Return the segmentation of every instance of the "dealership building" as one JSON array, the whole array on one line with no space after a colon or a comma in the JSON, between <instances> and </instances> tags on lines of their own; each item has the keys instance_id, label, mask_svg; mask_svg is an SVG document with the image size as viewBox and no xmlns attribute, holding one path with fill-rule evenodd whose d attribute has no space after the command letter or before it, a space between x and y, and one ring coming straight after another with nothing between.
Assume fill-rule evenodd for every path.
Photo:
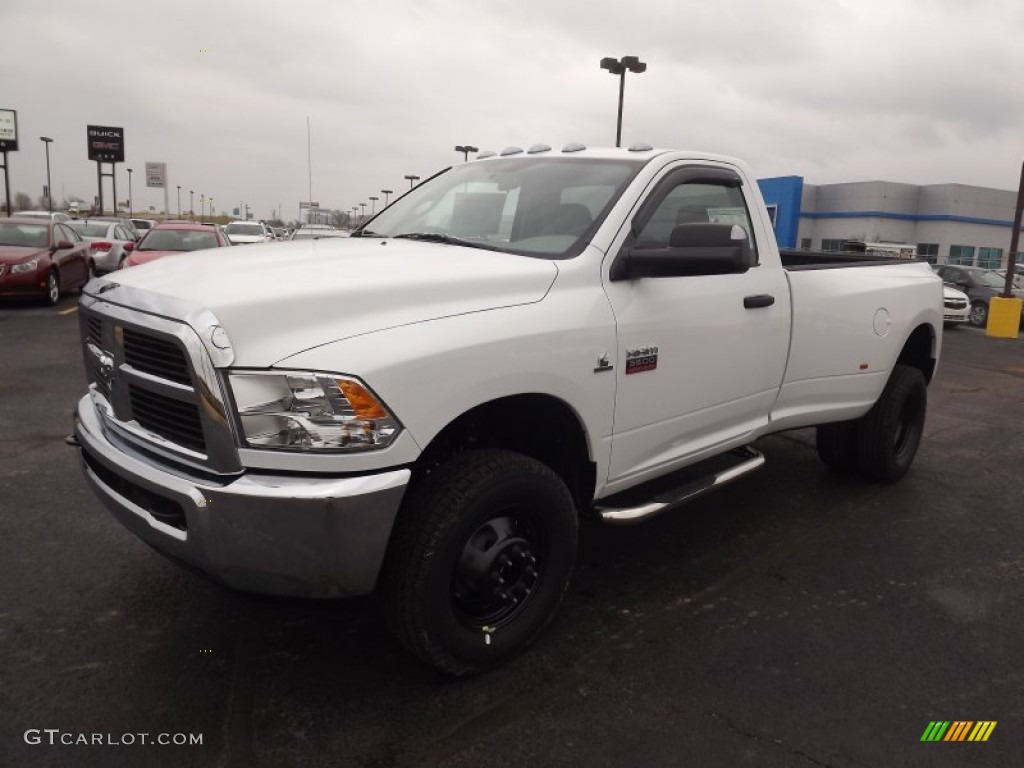
<instances>
[{"instance_id":1,"label":"dealership building","mask_svg":"<svg viewBox=\"0 0 1024 768\"><path fill-rule=\"evenodd\" d=\"M885 181L870 181L815 185L807 184L797 175L759 180L759 186L772 215L780 247L830 251L841 250L845 241L900 243L916 245L919 256L933 263L965 264L988 268L1006 267L1017 197L1017 192L959 184L916 185ZM1024 264L1024 257L1018 251L1017 264Z\"/></svg>"}]
</instances>

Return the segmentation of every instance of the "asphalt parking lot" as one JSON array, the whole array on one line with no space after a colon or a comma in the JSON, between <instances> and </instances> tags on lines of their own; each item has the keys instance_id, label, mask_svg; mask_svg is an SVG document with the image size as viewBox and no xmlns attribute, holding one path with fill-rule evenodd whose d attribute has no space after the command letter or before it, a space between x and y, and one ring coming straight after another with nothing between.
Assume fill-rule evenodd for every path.
<instances>
[{"instance_id":1,"label":"asphalt parking lot","mask_svg":"<svg viewBox=\"0 0 1024 768\"><path fill-rule=\"evenodd\" d=\"M124 530L88 491L79 473L77 452L64 444L73 404L84 390L73 296L57 307L0 304L0 657L0 766L518 766L1018 766L1024 753L1024 617L1024 439L1024 340L993 340L970 328L948 332L938 377L932 387L925 441L912 472L896 486L871 485L829 473L818 461L807 430L762 440L767 469L683 510L627 530L584 524L578 569L559 616L534 648L496 673L468 680L448 681L413 661L391 640L371 600L331 603L269 599L229 592L171 564ZM932 720L998 722L985 743L921 743L922 733ZM124 734L201 734L201 745L129 745ZM123 743L49 745L45 728ZM40 732L40 744L25 743L29 730Z\"/></svg>"}]
</instances>

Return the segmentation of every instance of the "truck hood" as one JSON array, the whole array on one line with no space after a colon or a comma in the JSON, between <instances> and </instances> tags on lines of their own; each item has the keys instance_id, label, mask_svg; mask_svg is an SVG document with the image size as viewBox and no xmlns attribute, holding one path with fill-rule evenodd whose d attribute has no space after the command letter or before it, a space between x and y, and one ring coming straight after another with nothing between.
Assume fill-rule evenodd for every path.
<instances>
[{"instance_id":1,"label":"truck hood","mask_svg":"<svg viewBox=\"0 0 1024 768\"><path fill-rule=\"evenodd\" d=\"M266 366L308 349L345 338L433 319L541 301L558 273L552 261L452 245L389 239L341 238L265 244L188 253L123 270L110 276L111 282L188 301L211 310L228 333L235 355L235 366Z\"/></svg>"}]
</instances>

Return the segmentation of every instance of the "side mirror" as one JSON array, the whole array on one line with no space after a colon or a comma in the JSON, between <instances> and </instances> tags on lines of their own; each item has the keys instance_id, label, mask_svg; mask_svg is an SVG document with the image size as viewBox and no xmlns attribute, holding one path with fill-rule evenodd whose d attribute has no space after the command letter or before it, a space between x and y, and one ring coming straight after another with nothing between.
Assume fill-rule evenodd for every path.
<instances>
[{"instance_id":1,"label":"side mirror","mask_svg":"<svg viewBox=\"0 0 1024 768\"><path fill-rule=\"evenodd\" d=\"M74 244L70 241L62 239L57 242L53 250L62 250L74 248Z\"/></svg>"},{"instance_id":2,"label":"side mirror","mask_svg":"<svg viewBox=\"0 0 1024 768\"><path fill-rule=\"evenodd\" d=\"M745 230L737 225L708 223L689 223L676 226L671 232L667 248L647 248L629 247L621 253L613 265L610 277L612 281L649 277L669 277L745 273L753 263L752 250Z\"/></svg>"},{"instance_id":3,"label":"side mirror","mask_svg":"<svg viewBox=\"0 0 1024 768\"><path fill-rule=\"evenodd\" d=\"M128 241L124 243L123 250L130 252L134 250L135 246L135 242Z\"/></svg>"}]
</instances>

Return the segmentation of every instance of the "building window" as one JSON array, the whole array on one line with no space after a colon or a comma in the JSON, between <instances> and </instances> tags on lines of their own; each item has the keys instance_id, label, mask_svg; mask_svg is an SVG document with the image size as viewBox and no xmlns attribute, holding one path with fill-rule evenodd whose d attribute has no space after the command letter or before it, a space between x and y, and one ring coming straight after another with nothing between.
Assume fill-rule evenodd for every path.
<instances>
[{"instance_id":1,"label":"building window","mask_svg":"<svg viewBox=\"0 0 1024 768\"><path fill-rule=\"evenodd\" d=\"M971 246L957 245L951 245L948 263L953 264L973 266L974 262L975 247Z\"/></svg>"},{"instance_id":2,"label":"building window","mask_svg":"<svg viewBox=\"0 0 1024 768\"><path fill-rule=\"evenodd\" d=\"M928 263L937 264L939 245L936 243L919 243L917 246L917 250L919 258L924 258Z\"/></svg>"},{"instance_id":3,"label":"building window","mask_svg":"<svg viewBox=\"0 0 1024 768\"><path fill-rule=\"evenodd\" d=\"M978 251L978 257L977 266L989 269L998 269L1002 264L1002 248L981 247Z\"/></svg>"},{"instance_id":4,"label":"building window","mask_svg":"<svg viewBox=\"0 0 1024 768\"><path fill-rule=\"evenodd\" d=\"M802 238L800 244L801 250L810 250L812 246L812 238Z\"/></svg>"},{"instance_id":5,"label":"building window","mask_svg":"<svg viewBox=\"0 0 1024 768\"><path fill-rule=\"evenodd\" d=\"M844 239L822 239L822 251L842 251L843 249Z\"/></svg>"},{"instance_id":6,"label":"building window","mask_svg":"<svg viewBox=\"0 0 1024 768\"><path fill-rule=\"evenodd\" d=\"M1016 263L1016 264L1020 265L1024 265L1024 252L1017 252Z\"/></svg>"}]
</instances>

